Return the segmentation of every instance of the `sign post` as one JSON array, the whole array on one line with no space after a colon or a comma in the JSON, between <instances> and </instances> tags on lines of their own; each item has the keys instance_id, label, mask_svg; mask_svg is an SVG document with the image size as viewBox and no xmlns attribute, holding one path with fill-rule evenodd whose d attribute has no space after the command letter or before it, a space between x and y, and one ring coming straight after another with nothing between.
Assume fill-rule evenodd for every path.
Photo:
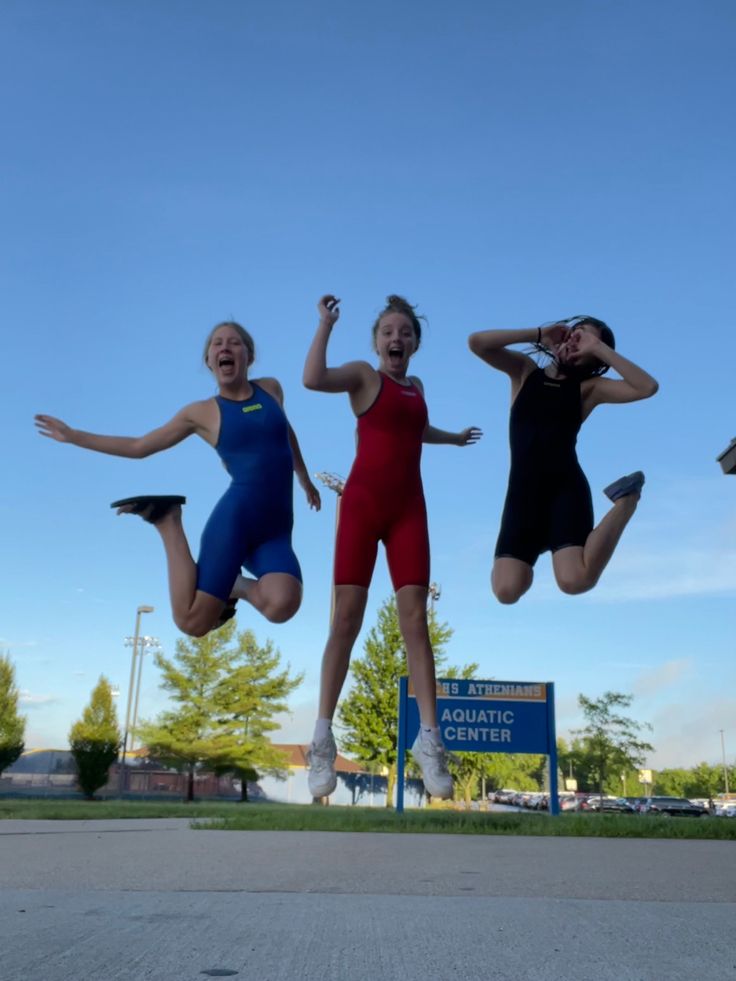
<instances>
[{"instance_id":1,"label":"sign post","mask_svg":"<svg viewBox=\"0 0 736 981\"><path fill-rule=\"evenodd\" d=\"M550 801L550 814L557 815L559 811L553 683L465 679L439 679L437 683L437 703L438 721L446 750L463 752L545 754L548 758ZM399 706L397 780L397 812L402 813L404 804L404 758L408 744L408 734L417 732L419 725L419 716L416 698L407 678L403 676L399 683Z\"/></svg>"}]
</instances>

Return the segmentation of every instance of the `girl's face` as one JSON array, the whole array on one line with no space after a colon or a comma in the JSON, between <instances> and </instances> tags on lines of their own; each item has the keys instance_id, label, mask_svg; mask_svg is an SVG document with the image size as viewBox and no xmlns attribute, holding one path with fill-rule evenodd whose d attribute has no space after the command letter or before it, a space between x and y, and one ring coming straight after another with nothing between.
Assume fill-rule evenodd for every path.
<instances>
[{"instance_id":1,"label":"girl's face","mask_svg":"<svg viewBox=\"0 0 736 981\"><path fill-rule=\"evenodd\" d=\"M207 365L213 373L219 385L226 385L247 377L247 371L253 359L251 352L236 329L229 325L223 325L215 330L211 338L207 354Z\"/></svg>"},{"instance_id":2,"label":"girl's face","mask_svg":"<svg viewBox=\"0 0 736 981\"><path fill-rule=\"evenodd\" d=\"M568 330L564 338L557 346L555 352L558 363L563 366L567 364L579 367L590 367L599 360L590 350L592 344L596 341L601 339L601 330L591 323L581 323Z\"/></svg>"},{"instance_id":3,"label":"girl's face","mask_svg":"<svg viewBox=\"0 0 736 981\"><path fill-rule=\"evenodd\" d=\"M387 373L402 378L406 373L410 359L417 349L417 339L412 322L405 314L394 311L389 311L380 319L375 338L375 346L379 359L381 369Z\"/></svg>"}]
</instances>

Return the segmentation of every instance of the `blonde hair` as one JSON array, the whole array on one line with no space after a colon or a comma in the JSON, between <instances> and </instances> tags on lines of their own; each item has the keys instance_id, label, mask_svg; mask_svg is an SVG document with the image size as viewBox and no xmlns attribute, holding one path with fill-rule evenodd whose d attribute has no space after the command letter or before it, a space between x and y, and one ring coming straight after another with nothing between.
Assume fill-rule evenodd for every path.
<instances>
[{"instance_id":1,"label":"blonde hair","mask_svg":"<svg viewBox=\"0 0 736 981\"><path fill-rule=\"evenodd\" d=\"M205 342L203 357L205 365L209 368L210 367L207 360L209 348L212 342L213 337L217 330L223 327L230 327L236 331L245 346L249 352L251 364L255 359L255 347L253 339L249 332L237 322L231 321L224 321L214 326L211 330Z\"/></svg>"}]
</instances>

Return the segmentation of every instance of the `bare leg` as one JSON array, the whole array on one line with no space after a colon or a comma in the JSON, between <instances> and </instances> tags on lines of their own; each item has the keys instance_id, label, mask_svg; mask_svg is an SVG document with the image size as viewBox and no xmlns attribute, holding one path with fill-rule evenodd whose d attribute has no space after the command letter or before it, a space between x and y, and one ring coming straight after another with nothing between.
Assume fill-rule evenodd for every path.
<instances>
[{"instance_id":1,"label":"bare leg","mask_svg":"<svg viewBox=\"0 0 736 981\"><path fill-rule=\"evenodd\" d=\"M173 618L180 630L191 636L203 636L216 626L225 604L218 598L196 589L197 568L190 551L183 527L181 507L177 506L166 513L154 526L161 536L165 549L168 567L169 587Z\"/></svg>"},{"instance_id":2,"label":"bare leg","mask_svg":"<svg viewBox=\"0 0 736 981\"><path fill-rule=\"evenodd\" d=\"M362 624L368 594L368 590L362 586L338 585L335 589L334 612L330 631L322 659L318 717L324 719L332 719L347 675L352 649Z\"/></svg>"},{"instance_id":3,"label":"bare leg","mask_svg":"<svg viewBox=\"0 0 736 981\"><path fill-rule=\"evenodd\" d=\"M585 546L564 548L553 554L553 569L558 585L563 592L570 594L577 594L585 592L593 588L613 554L624 530L634 513L641 494L630 494L617 500L598 525L588 536Z\"/></svg>"},{"instance_id":4,"label":"bare leg","mask_svg":"<svg viewBox=\"0 0 736 981\"><path fill-rule=\"evenodd\" d=\"M267 573L257 580L240 576L237 579L231 593L232 598L243 599L248 602L272 623L283 623L292 618L299 608L302 597L302 584L298 579L288 573Z\"/></svg>"},{"instance_id":5,"label":"bare leg","mask_svg":"<svg viewBox=\"0 0 736 981\"><path fill-rule=\"evenodd\" d=\"M314 736L307 758L309 764L308 785L314 801L331 795L337 784L335 762L337 750L331 727L331 722L347 675L352 649L362 624L368 593L367 588L353 585L334 586L334 602L331 626L322 661L319 706Z\"/></svg>"},{"instance_id":6,"label":"bare leg","mask_svg":"<svg viewBox=\"0 0 736 981\"><path fill-rule=\"evenodd\" d=\"M436 698L436 681L434 657L430 641L427 616L427 588L418 586L404 586L397 591L396 596L400 629L406 645L408 666L420 715L420 730L411 750L414 761L420 768L426 792L434 797L449 799L453 794L453 781L447 767L447 755L438 730Z\"/></svg>"},{"instance_id":7,"label":"bare leg","mask_svg":"<svg viewBox=\"0 0 736 981\"><path fill-rule=\"evenodd\" d=\"M421 726L428 728L437 728L436 693L436 682L434 658L430 641L427 616L427 587L409 585L400 588L396 594L399 625L406 646L408 667L417 701Z\"/></svg>"},{"instance_id":8,"label":"bare leg","mask_svg":"<svg viewBox=\"0 0 736 981\"><path fill-rule=\"evenodd\" d=\"M528 590L532 584L533 578L533 567L527 563L515 558L503 556L495 559L491 577L491 585L493 593L502 604L512 604L517 602Z\"/></svg>"}]
</instances>

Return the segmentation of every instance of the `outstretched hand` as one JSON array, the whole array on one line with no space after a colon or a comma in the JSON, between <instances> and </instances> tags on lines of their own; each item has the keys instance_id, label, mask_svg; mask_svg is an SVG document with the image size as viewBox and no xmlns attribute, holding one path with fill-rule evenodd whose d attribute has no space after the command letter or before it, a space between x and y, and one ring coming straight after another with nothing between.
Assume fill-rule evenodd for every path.
<instances>
[{"instance_id":1,"label":"outstretched hand","mask_svg":"<svg viewBox=\"0 0 736 981\"><path fill-rule=\"evenodd\" d=\"M483 434L481 429L477 427L468 427L460 432L458 435L458 445L461 446L471 445L479 441Z\"/></svg>"},{"instance_id":2,"label":"outstretched hand","mask_svg":"<svg viewBox=\"0 0 736 981\"><path fill-rule=\"evenodd\" d=\"M339 318L340 312L339 307L340 299L330 294L322 296L318 303L318 309L321 321L326 323L332 328Z\"/></svg>"},{"instance_id":3,"label":"outstretched hand","mask_svg":"<svg viewBox=\"0 0 736 981\"><path fill-rule=\"evenodd\" d=\"M318 489L309 479L301 486L303 486L309 507L317 511L321 510L321 497Z\"/></svg>"},{"instance_id":4,"label":"outstretched hand","mask_svg":"<svg viewBox=\"0 0 736 981\"><path fill-rule=\"evenodd\" d=\"M60 442L71 442L71 437L72 429L60 419L42 414L37 414L34 418L35 423L40 435L53 439Z\"/></svg>"}]
</instances>

